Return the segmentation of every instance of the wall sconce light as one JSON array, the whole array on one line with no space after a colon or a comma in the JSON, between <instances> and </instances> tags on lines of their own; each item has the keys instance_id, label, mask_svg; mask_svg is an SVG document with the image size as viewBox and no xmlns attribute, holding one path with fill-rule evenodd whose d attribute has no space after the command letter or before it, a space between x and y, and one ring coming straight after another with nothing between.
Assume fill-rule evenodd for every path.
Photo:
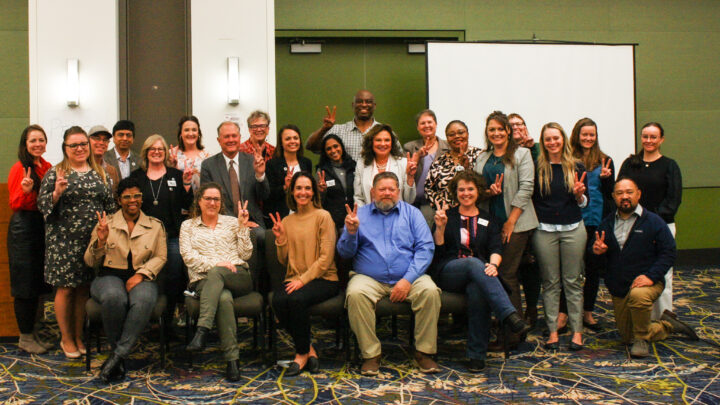
<instances>
[{"instance_id":1,"label":"wall sconce light","mask_svg":"<svg viewBox=\"0 0 720 405\"><path fill-rule=\"evenodd\" d=\"M79 79L78 66L79 64L78 59L67 59L67 92L66 97L67 101L67 105L71 107L75 107L79 105Z\"/></svg>"},{"instance_id":2,"label":"wall sconce light","mask_svg":"<svg viewBox=\"0 0 720 405\"><path fill-rule=\"evenodd\" d=\"M227 84L228 104L233 105L239 104L240 91L239 86L239 57L227 57Z\"/></svg>"},{"instance_id":3,"label":"wall sconce light","mask_svg":"<svg viewBox=\"0 0 720 405\"><path fill-rule=\"evenodd\" d=\"M295 54L318 54L322 53L322 44L318 42L314 43L310 43L303 41L293 42L290 45L290 53Z\"/></svg>"}]
</instances>

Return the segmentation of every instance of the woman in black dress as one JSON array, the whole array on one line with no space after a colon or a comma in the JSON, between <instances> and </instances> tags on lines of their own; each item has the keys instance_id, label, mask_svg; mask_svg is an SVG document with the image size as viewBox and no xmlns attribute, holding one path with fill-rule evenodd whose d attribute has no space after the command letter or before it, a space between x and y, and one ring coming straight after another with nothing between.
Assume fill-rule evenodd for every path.
<instances>
[{"instance_id":1,"label":"woman in black dress","mask_svg":"<svg viewBox=\"0 0 720 405\"><path fill-rule=\"evenodd\" d=\"M336 134L331 134L322 139L320 157L317 168L319 189L322 195L322 207L330 213L337 229L341 229L344 225L344 220L346 215L345 204L352 207L354 203L354 191L353 186L356 163L347 153L341 139Z\"/></svg>"}]
</instances>

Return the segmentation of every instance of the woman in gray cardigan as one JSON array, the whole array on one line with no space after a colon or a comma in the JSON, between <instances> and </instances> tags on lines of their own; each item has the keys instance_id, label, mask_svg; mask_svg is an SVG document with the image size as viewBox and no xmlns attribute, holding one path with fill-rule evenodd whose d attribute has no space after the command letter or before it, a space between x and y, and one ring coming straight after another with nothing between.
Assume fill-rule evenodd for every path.
<instances>
[{"instance_id":1,"label":"woman in gray cardigan","mask_svg":"<svg viewBox=\"0 0 720 405\"><path fill-rule=\"evenodd\" d=\"M486 121L485 139L487 147L479 156L473 169L482 175L489 186L488 192L490 198L486 202L488 210L498 222L503 224L501 234L503 246L502 256L504 259L499 269L499 274L502 280L511 291L510 298L517 311L522 311L522 306L517 272L523 254L533 230L537 227L538 222L531 198L534 186L534 166L530 151L526 148L518 147L512 137L512 131L506 115L497 110L489 115Z\"/></svg>"}]
</instances>

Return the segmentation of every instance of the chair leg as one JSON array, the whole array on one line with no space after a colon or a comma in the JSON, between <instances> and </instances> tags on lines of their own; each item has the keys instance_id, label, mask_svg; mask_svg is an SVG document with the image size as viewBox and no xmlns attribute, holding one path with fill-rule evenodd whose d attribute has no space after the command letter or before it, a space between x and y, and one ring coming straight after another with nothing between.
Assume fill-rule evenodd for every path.
<instances>
[{"instance_id":1,"label":"chair leg","mask_svg":"<svg viewBox=\"0 0 720 405\"><path fill-rule=\"evenodd\" d=\"M189 336L185 339L188 340L192 333L195 328L195 326L192 320L191 320L188 315L187 326L187 336ZM193 368L193 353L189 351L185 350L186 355L187 353L188 361L188 367L191 371ZM185 343L189 344L189 341Z\"/></svg>"},{"instance_id":2,"label":"chair leg","mask_svg":"<svg viewBox=\"0 0 720 405\"><path fill-rule=\"evenodd\" d=\"M161 369L165 369L166 351L166 344L165 327L165 323L161 315L159 318L159 331L160 357L160 361Z\"/></svg>"},{"instance_id":3,"label":"chair leg","mask_svg":"<svg viewBox=\"0 0 720 405\"><path fill-rule=\"evenodd\" d=\"M392 337L393 339L397 339L398 332L397 321L397 315L392 315L391 320L392 333Z\"/></svg>"},{"instance_id":4,"label":"chair leg","mask_svg":"<svg viewBox=\"0 0 720 405\"><path fill-rule=\"evenodd\" d=\"M90 322L90 318L86 316L84 327L84 338L85 342L84 343L86 347L86 353L85 357L86 369L87 372L91 371L91 357L92 347L90 343L90 331L91 327Z\"/></svg>"},{"instance_id":5,"label":"chair leg","mask_svg":"<svg viewBox=\"0 0 720 405\"><path fill-rule=\"evenodd\" d=\"M409 340L409 343L410 347L414 347L414 338L415 322L415 318L414 311L410 316Z\"/></svg>"},{"instance_id":6,"label":"chair leg","mask_svg":"<svg viewBox=\"0 0 720 405\"><path fill-rule=\"evenodd\" d=\"M265 364L267 360L266 356L265 343L265 334L266 330L264 313L262 313L256 317L255 322L259 323L260 334L259 338L260 342L259 343L261 355L261 361Z\"/></svg>"},{"instance_id":7,"label":"chair leg","mask_svg":"<svg viewBox=\"0 0 720 405\"><path fill-rule=\"evenodd\" d=\"M269 310L270 316L268 319L270 331L270 342L272 353L272 363L275 364L277 363L278 355L278 339L274 314L271 308Z\"/></svg>"},{"instance_id":8,"label":"chair leg","mask_svg":"<svg viewBox=\"0 0 720 405\"><path fill-rule=\"evenodd\" d=\"M258 344L258 317L256 316L257 317L253 317L253 350L257 350Z\"/></svg>"}]
</instances>

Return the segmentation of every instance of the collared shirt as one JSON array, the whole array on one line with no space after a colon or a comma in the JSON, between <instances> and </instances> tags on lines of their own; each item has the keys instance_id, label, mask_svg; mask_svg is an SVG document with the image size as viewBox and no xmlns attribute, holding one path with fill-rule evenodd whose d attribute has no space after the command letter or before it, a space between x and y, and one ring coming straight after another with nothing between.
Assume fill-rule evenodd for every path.
<instances>
[{"instance_id":1,"label":"collared shirt","mask_svg":"<svg viewBox=\"0 0 720 405\"><path fill-rule=\"evenodd\" d=\"M354 236L345 229L337 245L340 256L347 258L354 257L353 268L357 273L366 275L382 283L395 284L402 278L411 283L425 273L433 258L434 244L430 230L422 214L418 209L403 201L399 201L397 205L387 214L382 213L373 202L358 209L359 230Z\"/></svg>"},{"instance_id":2,"label":"collared shirt","mask_svg":"<svg viewBox=\"0 0 720 405\"><path fill-rule=\"evenodd\" d=\"M262 153L263 157L267 163L273 156L275 149L275 147L266 142L265 142L262 149ZM249 154L254 155L255 151L255 147L249 138L248 140L240 144L239 151L245 153Z\"/></svg>"},{"instance_id":3,"label":"collared shirt","mask_svg":"<svg viewBox=\"0 0 720 405\"><path fill-rule=\"evenodd\" d=\"M129 176L131 171L130 153L123 159L116 148L114 148L118 164L120 171L120 177L123 179Z\"/></svg>"},{"instance_id":4,"label":"collared shirt","mask_svg":"<svg viewBox=\"0 0 720 405\"><path fill-rule=\"evenodd\" d=\"M235 164L234 165L236 172L238 175L238 181L240 181L239 159L239 151L233 158L229 158L228 156L221 152L223 157L225 161L227 170L229 171L230 167L230 163L232 160ZM256 180L260 182L264 181L265 177L265 176L264 172L260 179L256 177Z\"/></svg>"},{"instance_id":5,"label":"collared shirt","mask_svg":"<svg viewBox=\"0 0 720 405\"><path fill-rule=\"evenodd\" d=\"M362 147L362 137L376 125L381 124L373 119L373 121L366 131L361 131L355 124L354 119L343 124L336 124L327 132L325 136L332 134L337 135L343 142L346 151L355 161L359 161L360 159Z\"/></svg>"},{"instance_id":6,"label":"collared shirt","mask_svg":"<svg viewBox=\"0 0 720 405\"><path fill-rule=\"evenodd\" d=\"M630 216L626 219L621 218L617 210L615 214L615 219L614 234L621 250L623 248L626 241L634 224L638 218L642 216L643 209L639 203L636 208Z\"/></svg>"}]
</instances>

